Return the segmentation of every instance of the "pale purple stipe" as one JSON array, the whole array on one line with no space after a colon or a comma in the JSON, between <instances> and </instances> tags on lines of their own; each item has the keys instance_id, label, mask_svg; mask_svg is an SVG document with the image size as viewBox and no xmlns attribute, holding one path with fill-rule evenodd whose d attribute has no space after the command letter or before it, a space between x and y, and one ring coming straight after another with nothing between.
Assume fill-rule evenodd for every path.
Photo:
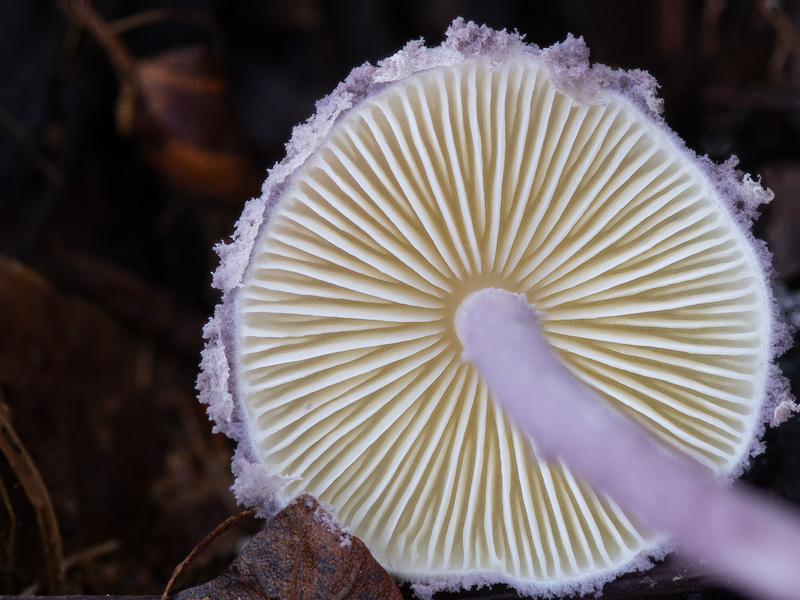
<instances>
[{"instance_id":1,"label":"pale purple stipe","mask_svg":"<svg viewBox=\"0 0 800 600\"><path fill-rule=\"evenodd\" d=\"M539 321L523 295L496 289L485 289L471 294L461 303L455 318L456 331L464 348L464 357L475 365L494 395L517 425L532 437L539 454L561 458L588 482L611 495L622 506L637 512L648 524L670 535L682 553L704 561L717 575L764 597L787 600L800 598L800 516L747 490L721 485L695 463L657 445L638 425L608 408L564 368L544 338Z\"/></svg>"}]
</instances>

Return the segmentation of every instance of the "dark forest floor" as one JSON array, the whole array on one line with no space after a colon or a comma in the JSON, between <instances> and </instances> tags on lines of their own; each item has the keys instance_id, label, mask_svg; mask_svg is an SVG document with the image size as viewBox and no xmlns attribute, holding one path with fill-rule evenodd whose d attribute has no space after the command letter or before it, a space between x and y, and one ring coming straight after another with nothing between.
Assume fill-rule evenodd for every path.
<instances>
[{"instance_id":1,"label":"dark forest floor","mask_svg":"<svg viewBox=\"0 0 800 600\"><path fill-rule=\"evenodd\" d=\"M97 16L52 0L0 1L0 422L14 429L31 462L0 461L0 593L157 594L189 549L237 508L229 491L231 444L212 430L194 391L204 323L218 299L209 281L216 262L212 245L229 235L245 201L258 193L267 168L281 158L293 125L312 115L315 100L329 92L355 65L383 58L418 36L435 45L455 15L526 33L529 41L545 47L571 33L584 36L595 60L615 67L648 69L660 82L667 121L696 151L720 162L735 153L746 172L759 173L777 195L756 225L774 252L780 296L787 308L800 307L800 0L787 0L774 12L751 0L590 1L326 0L241 0L97 0ZM746 479L775 496L800 505L800 422L797 417L767 435L768 451L755 459ZM184 585L201 582L226 566L256 525L226 535L200 556L183 576ZM792 350L781 360L785 373L796 383L800 373L800 351ZM62 553L67 577L59 584L46 565ZM735 596L694 587L694 600ZM51 499L53 519L31 507ZM686 589L676 587L672 598L688 598Z\"/></svg>"}]
</instances>

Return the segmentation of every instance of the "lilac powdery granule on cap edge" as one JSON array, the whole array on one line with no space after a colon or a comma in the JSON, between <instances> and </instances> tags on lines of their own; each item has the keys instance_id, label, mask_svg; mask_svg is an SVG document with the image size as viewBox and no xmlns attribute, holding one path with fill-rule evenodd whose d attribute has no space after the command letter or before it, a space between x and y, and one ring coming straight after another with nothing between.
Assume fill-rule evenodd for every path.
<instances>
[{"instance_id":1,"label":"lilac powdery granule on cap edge","mask_svg":"<svg viewBox=\"0 0 800 600\"><path fill-rule=\"evenodd\" d=\"M207 413L214 423L214 432L220 432L237 442L231 468L235 478L231 488L239 504L258 509L258 516L270 519L286 506L279 499L280 492L288 483L299 479L295 476L287 476L268 472L258 457L252 442L253 436L246 421L241 403L236 401L238 391L235 378L231 377L232 349L236 347L232 339L232 332L236 331L235 316L235 302L230 297L228 303L220 304L204 329L204 336L208 341L202 353L201 372L197 379L198 399L208 405ZM229 296L235 296L236 291L232 289Z\"/></svg>"}]
</instances>

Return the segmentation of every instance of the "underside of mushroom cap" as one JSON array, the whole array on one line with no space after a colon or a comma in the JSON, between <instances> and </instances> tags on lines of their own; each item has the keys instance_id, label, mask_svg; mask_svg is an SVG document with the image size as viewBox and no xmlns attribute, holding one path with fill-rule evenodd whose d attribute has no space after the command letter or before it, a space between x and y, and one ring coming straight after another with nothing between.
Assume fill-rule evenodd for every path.
<instances>
[{"instance_id":1,"label":"underside of mushroom cap","mask_svg":"<svg viewBox=\"0 0 800 600\"><path fill-rule=\"evenodd\" d=\"M427 590L503 581L531 594L586 591L660 553L661 539L573 476L562 463L539 460L529 440L506 418L472 368L462 361L451 321L461 299L478 288L497 287L524 294L542 317L542 329L562 361L583 383L650 429L653 435L719 473L738 474L778 404L787 400L785 382L771 362L787 343L769 287L768 254L748 232L754 208L770 195L728 164L720 168L692 154L660 121L655 81L645 73L590 67L583 40L572 38L545 51L523 43L519 36L456 20L442 46L430 49L415 41L388 60L356 69L293 134L285 159L271 170L260 197L247 204L231 243L218 248L222 261L214 280L225 296L209 326L198 390L218 428L239 442L234 465L237 499L270 514L304 491L334 505L341 519L391 571Z\"/></svg>"}]
</instances>

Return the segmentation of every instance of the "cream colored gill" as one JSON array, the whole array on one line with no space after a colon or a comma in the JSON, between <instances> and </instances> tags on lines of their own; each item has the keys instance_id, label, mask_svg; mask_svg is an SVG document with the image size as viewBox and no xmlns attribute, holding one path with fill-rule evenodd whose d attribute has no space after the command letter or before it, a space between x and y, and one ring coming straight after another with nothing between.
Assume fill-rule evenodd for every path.
<instances>
[{"instance_id":1,"label":"cream colored gill","mask_svg":"<svg viewBox=\"0 0 800 600\"><path fill-rule=\"evenodd\" d=\"M486 59L469 59L456 66L425 71L393 85L351 110L293 179L256 248L239 296L238 381L261 459L270 471L302 477L285 488L286 500L304 490L335 506L340 519L391 569L404 574L497 573L505 581L547 582L578 578L617 568L654 543L655 537L607 498L586 486L562 464L539 461L527 440L495 405L473 367L462 362L451 319L462 298L474 290L491 286L524 293L541 316L545 334L565 366L597 393L641 422L658 438L718 472L738 462L749 446L764 385L769 333L764 282L748 244L699 171L651 121L612 94L603 105L580 106L554 88L544 67L534 59L519 59L495 70Z\"/></svg>"}]
</instances>

